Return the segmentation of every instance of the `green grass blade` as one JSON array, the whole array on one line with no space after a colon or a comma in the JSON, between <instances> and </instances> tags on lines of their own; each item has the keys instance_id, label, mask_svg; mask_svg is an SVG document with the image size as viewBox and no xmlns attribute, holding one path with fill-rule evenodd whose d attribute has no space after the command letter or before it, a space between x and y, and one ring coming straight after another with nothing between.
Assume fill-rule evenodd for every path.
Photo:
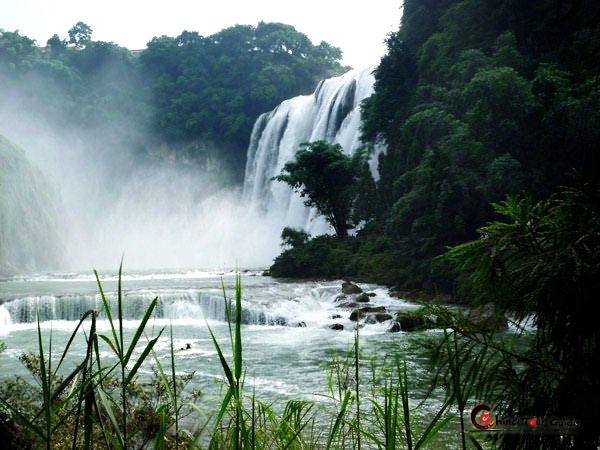
<instances>
[{"instance_id":1,"label":"green grass blade","mask_svg":"<svg viewBox=\"0 0 600 450\"><path fill-rule=\"evenodd\" d=\"M103 307L109 321L111 327L111 331L117 348L115 352L119 358L121 354L121 350L117 336L115 327L113 322L111 310L110 305L107 300L103 290L101 282L100 282L98 274L96 270L94 270L94 273L97 283L103 305Z\"/></svg>"},{"instance_id":2,"label":"green grass blade","mask_svg":"<svg viewBox=\"0 0 600 450\"><path fill-rule=\"evenodd\" d=\"M357 446L358 450L362 449L361 448L361 435L360 431L361 427L360 418L360 393L359 388L360 384L359 377L359 360L360 356L359 349L359 333L358 320L355 331L355 338L354 353L356 389L356 401L357 435Z\"/></svg>"},{"instance_id":3,"label":"green grass blade","mask_svg":"<svg viewBox=\"0 0 600 450\"><path fill-rule=\"evenodd\" d=\"M92 448L92 438L93 420L92 413L93 415L94 392L89 386L86 390L84 410L84 449L88 450Z\"/></svg>"},{"instance_id":4,"label":"green grass blade","mask_svg":"<svg viewBox=\"0 0 600 450\"><path fill-rule=\"evenodd\" d=\"M85 368L88 361L86 359L72 372L66 377L63 381L54 391L51 397L52 404L62 393L68 386L77 375Z\"/></svg>"},{"instance_id":5,"label":"green grass blade","mask_svg":"<svg viewBox=\"0 0 600 450\"><path fill-rule=\"evenodd\" d=\"M229 388L222 402L215 424L215 429L219 426L230 402L232 397L233 397L233 389Z\"/></svg>"},{"instance_id":6,"label":"green grass blade","mask_svg":"<svg viewBox=\"0 0 600 450\"><path fill-rule=\"evenodd\" d=\"M406 434L406 442L409 450L412 450L412 433L410 421L410 413L408 393L408 384L407 367L406 360L404 360L402 370L398 364L399 378L399 386L402 403L403 410L404 422Z\"/></svg>"},{"instance_id":7,"label":"green grass blade","mask_svg":"<svg viewBox=\"0 0 600 450\"><path fill-rule=\"evenodd\" d=\"M330 432L327 443L326 449L329 450L334 440L338 433L347 409L351 396L351 392L347 391L345 394L341 404L340 410L337 416L335 423Z\"/></svg>"},{"instance_id":8,"label":"green grass blade","mask_svg":"<svg viewBox=\"0 0 600 450\"><path fill-rule=\"evenodd\" d=\"M154 450L164 450L167 448L165 444L165 437L167 429L167 416L165 412L165 407L164 405L159 408L157 412L160 418L159 421L159 425L156 436L154 440Z\"/></svg>"},{"instance_id":9,"label":"green grass blade","mask_svg":"<svg viewBox=\"0 0 600 450\"><path fill-rule=\"evenodd\" d=\"M208 329L212 340L216 349L222 366L226 377L235 397L237 398L236 385L234 381L233 375L229 366L225 359L220 347L208 323L206 323Z\"/></svg>"},{"instance_id":10,"label":"green grass blade","mask_svg":"<svg viewBox=\"0 0 600 450\"><path fill-rule=\"evenodd\" d=\"M149 341L146 347L136 362L131 370L128 374L125 380L125 386L129 384L136 374L141 365L144 361L160 337L165 328L162 328L157 337Z\"/></svg>"},{"instance_id":11,"label":"green grass blade","mask_svg":"<svg viewBox=\"0 0 600 450\"><path fill-rule=\"evenodd\" d=\"M234 367L236 380L240 379L242 371L242 351L241 328L242 318L241 295L241 276L238 272L236 276L235 297L236 304L235 305L235 334L234 357Z\"/></svg>"},{"instance_id":12,"label":"green grass blade","mask_svg":"<svg viewBox=\"0 0 600 450\"><path fill-rule=\"evenodd\" d=\"M129 361L137 343L139 340L144 330L147 323L155 308L158 301L158 297L155 297L147 309L141 322L137 329L135 334L130 344L125 357L123 361L123 365L126 366Z\"/></svg>"},{"instance_id":13,"label":"green grass blade","mask_svg":"<svg viewBox=\"0 0 600 450\"><path fill-rule=\"evenodd\" d=\"M103 335L98 335L101 339L107 343L107 344L113 351L117 357L118 358L120 358L119 353L119 351L108 337Z\"/></svg>"},{"instance_id":14,"label":"green grass blade","mask_svg":"<svg viewBox=\"0 0 600 450\"><path fill-rule=\"evenodd\" d=\"M441 420L432 421L429 426L415 446L415 450L422 448L426 448L430 442L437 434L440 431L447 426L447 425L453 418L453 416L448 416Z\"/></svg>"},{"instance_id":15,"label":"green grass blade","mask_svg":"<svg viewBox=\"0 0 600 450\"><path fill-rule=\"evenodd\" d=\"M91 314L93 313L93 310L89 310L85 312L79 321L75 329L71 335L66 345L62 355L57 366L54 370L54 374L55 376L68 352L69 349L78 331L82 324L87 318Z\"/></svg>"},{"instance_id":16,"label":"green grass blade","mask_svg":"<svg viewBox=\"0 0 600 450\"><path fill-rule=\"evenodd\" d=\"M112 439L113 433L117 438L118 448L114 445L115 443L113 438L113 446L119 450L124 448L124 442L121 434L119 429L119 425L113 412L112 407L109 401L106 396L102 387L100 387L97 391L99 398L104 410L109 418L112 426L112 433L109 433Z\"/></svg>"},{"instance_id":17,"label":"green grass blade","mask_svg":"<svg viewBox=\"0 0 600 450\"><path fill-rule=\"evenodd\" d=\"M172 401L174 406L175 418L175 440L176 448L179 449L179 413L177 389L176 372L173 338L173 331L171 323L170 332L170 346L171 368L171 372L173 389L172 390L173 394Z\"/></svg>"},{"instance_id":18,"label":"green grass blade","mask_svg":"<svg viewBox=\"0 0 600 450\"><path fill-rule=\"evenodd\" d=\"M50 391L49 382L46 371L45 359L43 347L43 342L41 332L39 313L39 310L36 311L37 321L38 343L39 348L40 368L40 372L43 395L43 406L46 425L46 437L45 437L47 448L51 449L51 433L52 421L51 412Z\"/></svg>"}]
</instances>

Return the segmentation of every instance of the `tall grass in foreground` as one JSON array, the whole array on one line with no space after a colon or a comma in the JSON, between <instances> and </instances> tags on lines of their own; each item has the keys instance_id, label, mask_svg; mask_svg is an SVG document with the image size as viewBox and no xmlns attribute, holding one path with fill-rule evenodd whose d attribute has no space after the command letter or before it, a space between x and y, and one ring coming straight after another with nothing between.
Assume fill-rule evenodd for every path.
<instances>
[{"instance_id":1,"label":"tall grass in foreground","mask_svg":"<svg viewBox=\"0 0 600 450\"><path fill-rule=\"evenodd\" d=\"M177 377L172 328L169 343L170 368L164 367L153 350L164 329L150 339L145 334L147 325L157 306L157 297L150 303L130 342L125 342L121 264L117 283L115 319L99 277L95 271L101 302L101 310L90 310L83 315L69 339L57 365L53 367L51 340L46 353L38 316L37 336L38 354L23 358L42 390L31 387L31 391L39 395L29 408L23 407L16 398L0 394L0 421L4 414L16 433L18 422L32 447L86 449L97 448L124 449L142 448L165 449L196 448L220 449L224 448L241 449L376 448L385 449L406 448L415 450L426 447L454 416L446 414L454 398L449 398L428 423L417 426L409 396L409 380L406 360L398 355L391 371L381 375L381 386L374 382L367 390L360 377L361 356L359 330L355 330L353 346L344 357L334 357L329 369L327 402L324 407L302 400L289 400L279 414L273 405L258 400L254 390L246 395L242 331L242 287L240 274L236 274L234 302L230 302L223 290L232 361L228 361L210 326L206 324L223 371L225 392L218 409L199 405L195 396L186 393L185 385L193 376ZM85 357L64 377L58 373L74 341L81 334L87 343ZM137 378L141 364L152 362L155 375L148 387ZM98 334L96 324L100 311L109 322L109 335ZM107 345L116 360L107 364L101 357L99 343ZM143 349L137 358L133 356L139 344ZM199 420L202 414L210 414L207 420ZM184 425L182 415L187 415Z\"/></svg>"}]
</instances>

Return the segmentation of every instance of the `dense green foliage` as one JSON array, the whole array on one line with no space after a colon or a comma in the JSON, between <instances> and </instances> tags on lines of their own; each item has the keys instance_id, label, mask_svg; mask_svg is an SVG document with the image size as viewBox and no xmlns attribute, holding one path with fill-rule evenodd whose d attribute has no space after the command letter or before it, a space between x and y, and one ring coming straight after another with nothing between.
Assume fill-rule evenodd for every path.
<instances>
[{"instance_id":1,"label":"dense green foliage","mask_svg":"<svg viewBox=\"0 0 600 450\"><path fill-rule=\"evenodd\" d=\"M342 69L338 62L342 51L324 42L314 46L305 35L298 32L290 25L260 22L257 27L237 25L205 38L194 32L184 32L176 38L163 36L155 38L148 43L148 47L140 56L140 62L153 93L152 102L155 107L154 126L168 138L176 141L192 139L204 135L214 140L224 140L234 145L241 155L236 155L243 160L253 125L259 114L272 109L283 100L299 94L312 92L320 79L339 73Z\"/></svg>"},{"instance_id":2,"label":"dense green foliage","mask_svg":"<svg viewBox=\"0 0 600 450\"><path fill-rule=\"evenodd\" d=\"M486 362L475 382L478 398L486 399L499 414L575 418L582 421L581 431L573 438L546 435L541 442L537 436L511 434L501 435L502 448L541 448L576 448L596 448L600 436L594 418L585 413L582 405L594 404L600 400L600 385L597 375L597 362L600 357L600 332L590 308L595 303L600 284L600 189L598 185L583 184L575 188L565 188L549 199L535 203L529 197L512 198L493 206L502 219L488 224L479 230L482 238L454 247L444 257L470 276L472 301L494 302L498 310L512 318L517 327L534 326L531 345L523 345L527 340L520 334L500 337L490 334L482 336L462 327L457 327L463 336L461 347L471 355L471 359L485 358Z\"/></svg>"},{"instance_id":3,"label":"dense green foliage","mask_svg":"<svg viewBox=\"0 0 600 450\"><path fill-rule=\"evenodd\" d=\"M344 238L348 236L348 229L352 228L353 222L351 215L356 194L358 168L364 163L362 153L358 152L352 157L344 154L339 144L329 144L323 140L314 142L303 144L296 154L294 161L287 162L279 175L272 179L287 183L305 199L304 204L308 207L315 207L334 229L338 238Z\"/></svg>"},{"instance_id":4,"label":"dense green foliage","mask_svg":"<svg viewBox=\"0 0 600 450\"><path fill-rule=\"evenodd\" d=\"M598 79L600 39L600 4L590 1L576 2L548 0L526 3L509 0L455 0L433 1L405 0L401 28L387 40L388 50L375 72L375 93L363 103L363 139L368 147L377 141L387 144L387 152L380 157L379 172L381 178L362 202L370 207L371 221L360 235L347 245L346 251L369 255L373 265L384 259L394 276L381 277L378 271L371 272L372 279L406 287L453 290L453 277L445 264L434 259L448 246L474 238L478 227L496 216L489 204L524 191L538 199L546 197L560 185L569 181L566 176L574 167L589 179L599 179L598 146L600 142L600 95ZM369 264L356 262L361 267L347 273L369 275ZM372 183L367 172L360 181L367 186ZM320 253L315 259L316 265L321 263ZM332 258L327 264L340 265Z\"/></svg>"},{"instance_id":5,"label":"dense green foliage","mask_svg":"<svg viewBox=\"0 0 600 450\"><path fill-rule=\"evenodd\" d=\"M111 42L92 41L92 28L80 21L69 32L68 42L55 35L48 40L45 47L38 47L34 41L16 32L0 31L0 108L9 111L12 117L43 118L59 133L67 131L84 136L92 151L101 151L107 147L124 152L143 153L165 144L178 156L202 159L212 152L212 157L226 160L242 173L251 128L257 117L287 98L312 91L320 79L340 73L341 50L323 42L314 46L304 34L285 24L260 22L257 26L237 25L206 37L186 30L176 38L164 36L154 38L143 51L130 51ZM193 143L197 141L213 143L209 147Z\"/></svg>"}]
</instances>

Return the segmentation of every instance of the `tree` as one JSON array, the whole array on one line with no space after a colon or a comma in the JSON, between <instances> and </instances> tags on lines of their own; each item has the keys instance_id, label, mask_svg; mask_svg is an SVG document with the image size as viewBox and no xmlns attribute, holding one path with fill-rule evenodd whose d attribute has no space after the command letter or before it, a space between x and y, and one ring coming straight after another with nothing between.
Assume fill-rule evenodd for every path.
<instances>
[{"instance_id":1,"label":"tree","mask_svg":"<svg viewBox=\"0 0 600 450\"><path fill-rule=\"evenodd\" d=\"M61 54L65 49L67 45L66 40L61 40L58 34L54 34L49 40L48 38L46 45L50 50L53 56L57 56Z\"/></svg>"},{"instance_id":2,"label":"tree","mask_svg":"<svg viewBox=\"0 0 600 450\"><path fill-rule=\"evenodd\" d=\"M74 44L78 48L82 48L86 46L91 40L91 36L93 31L91 27L84 23L79 20L68 32L69 38L69 43Z\"/></svg>"},{"instance_id":3,"label":"tree","mask_svg":"<svg viewBox=\"0 0 600 450\"><path fill-rule=\"evenodd\" d=\"M286 163L281 173L272 179L285 182L303 197L307 198L304 203L308 207L315 207L320 214L324 216L336 232L337 237L344 238L348 236L348 229L352 228L351 214L357 192L356 188L358 179L360 164L363 159L363 152L358 152L352 157L343 153L342 148L339 144L330 144L324 141L317 141L310 143L303 143L296 154L296 160Z\"/></svg>"},{"instance_id":4,"label":"tree","mask_svg":"<svg viewBox=\"0 0 600 450\"><path fill-rule=\"evenodd\" d=\"M289 227L285 227L282 231L281 235L282 243L282 247L286 246L292 248L300 247L308 242L310 238L310 234L305 231L301 229L297 229Z\"/></svg>"},{"instance_id":5,"label":"tree","mask_svg":"<svg viewBox=\"0 0 600 450\"><path fill-rule=\"evenodd\" d=\"M452 248L444 257L470 275L471 297L483 303L492 301L519 326L531 320L535 326L534 344L520 351L511 371L504 379L495 373L495 384L504 384L515 391L510 395L503 394L496 398L486 398L492 404L497 403L503 414L535 414L542 417L560 416L581 419L583 428L571 441L555 436L545 436L543 441L530 435L507 435L502 437L502 448L539 448L542 442L544 448L596 448L599 433L593 417L582 413L581 405L596 404L600 399L600 385L596 365L600 355L600 332L595 315L589 310L597 301L600 281L600 189L597 182L580 184L574 188L564 188L549 200L535 203L529 198L510 197L494 207L503 220L490 223L480 229L481 238Z\"/></svg>"}]
</instances>

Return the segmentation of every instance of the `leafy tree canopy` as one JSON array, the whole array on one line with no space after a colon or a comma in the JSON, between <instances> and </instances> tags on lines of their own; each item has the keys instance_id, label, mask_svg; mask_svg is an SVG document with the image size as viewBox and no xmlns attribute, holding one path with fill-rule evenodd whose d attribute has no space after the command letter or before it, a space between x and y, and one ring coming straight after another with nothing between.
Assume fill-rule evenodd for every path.
<instances>
[{"instance_id":1,"label":"leafy tree canopy","mask_svg":"<svg viewBox=\"0 0 600 450\"><path fill-rule=\"evenodd\" d=\"M85 128L86 137L98 130L93 151L113 147L140 152L167 144L174 156L200 162L210 159L228 163L240 179L243 174L247 146L252 126L257 117L287 98L311 92L319 80L345 71L339 63L341 50L323 42L315 46L304 34L285 24L260 22L257 26L239 25L225 29L211 36L202 36L197 32L185 31L176 37L163 36L152 39L144 50L132 52L111 42L93 41L91 28L83 22L79 22L69 30L67 40L55 34L47 42L44 48L36 46L33 40L16 32L0 31L0 104L26 115L38 113L62 133L67 129L77 132Z\"/></svg>"},{"instance_id":2,"label":"leafy tree canopy","mask_svg":"<svg viewBox=\"0 0 600 450\"><path fill-rule=\"evenodd\" d=\"M303 144L296 154L295 161L286 163L280 175L273 178L275 180L285 182L305 198L304 204L308 207L315 207L319 213L325 217L340 238L347 237L348 231L352 226L351 214L356 196L356 186L358 169L363 157L362 152L358 152L352 157L343 153L342 148L339 144L330 144L324 141L317 141Z\"/></svg>"}]
</instances>

